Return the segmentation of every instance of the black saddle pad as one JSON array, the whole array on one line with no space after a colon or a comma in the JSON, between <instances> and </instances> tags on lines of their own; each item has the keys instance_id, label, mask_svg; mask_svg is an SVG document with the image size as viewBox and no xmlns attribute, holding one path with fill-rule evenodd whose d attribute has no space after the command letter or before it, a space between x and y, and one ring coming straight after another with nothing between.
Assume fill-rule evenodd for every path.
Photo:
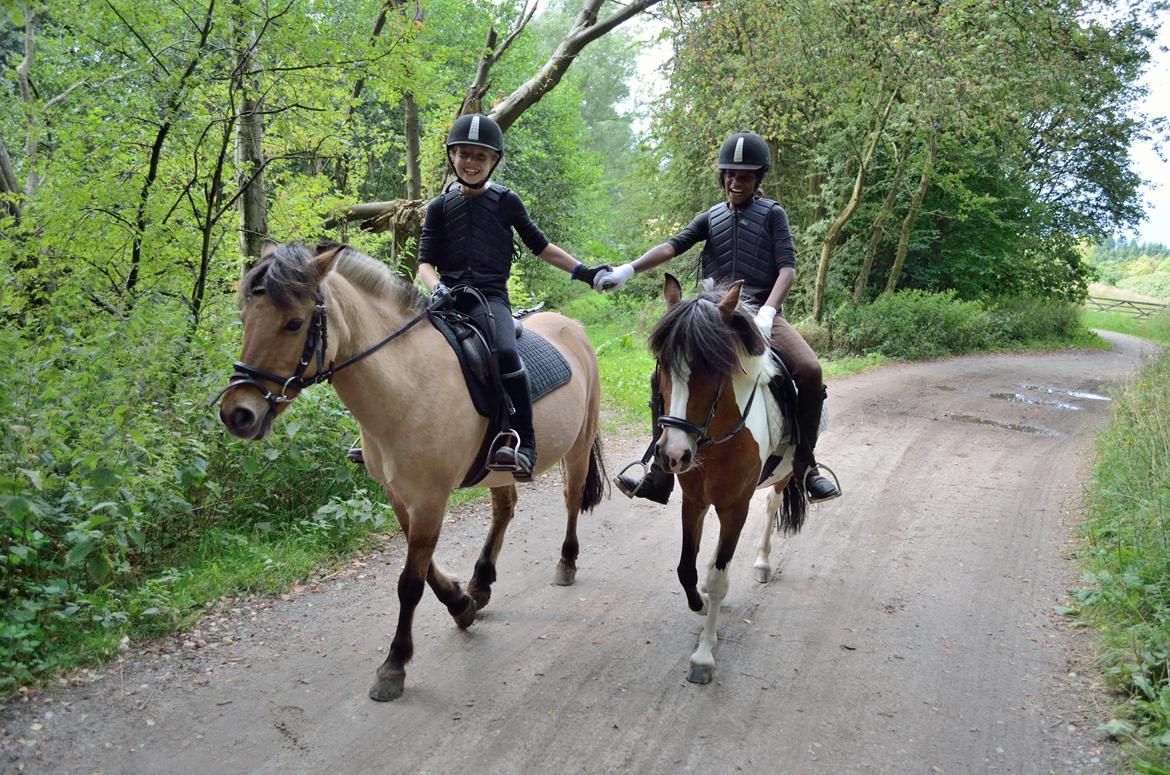
<instances>
[{"instance_id":1,"label":"black saddle pad","mask_svg":"<svg viewBox=\"0 0 1170 775\"><path fill-rule=\"evenodd\" d=\"M490 418L496 416L501 399L491 376L492 371L487 361L490 356L482 337L463 316L453 317L432 314L431 319L456 353L476 411L482 416ZM517 340L517 350L523 364L528 372L530 397L533 403L571 380L571 368L560 352L543 337L525 328Z\"/></svg>"}]
</instances>

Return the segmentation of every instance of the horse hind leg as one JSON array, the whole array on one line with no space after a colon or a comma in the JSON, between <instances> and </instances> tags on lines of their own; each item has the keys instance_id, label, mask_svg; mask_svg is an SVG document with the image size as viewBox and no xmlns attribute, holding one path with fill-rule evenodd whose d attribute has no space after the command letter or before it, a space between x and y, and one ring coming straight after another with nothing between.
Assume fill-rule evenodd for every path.
<instances>
[{"instance_id":1,"label":"horse hind leg","mask_svg":"<svg viewBox=\"0 0 1170 775\"><path fill-rule=\"evenodd\" d=\"M766 496L765 518L761 536L756 546L757 556L753 565L755 581L764 585L770 581L772 571L770 561L770 555L772 547L772 535L778 519L783 497L783 488L777 485L772 487Z\"/></svg>"},{"instance_id":2,"label":"horse hind leg","mask_svg":"<svg viewBox=\"0 0 1170 775\"><path fill-rule=\"evenodd\" d=\"M468 585L468 592L479 609L486 608L491 597L491 586L497 579L496 564L507 528L513 516L517 497L516 487L512 484L491 488L492 514L491 525L480 554L476 562L472 578Z\"/></svg>"},{"instance_id":3,"label":"horse hind leg","mask_svg":"<svg viewBox=\"0 0 1170 775\"><path fill-rule=\"evenodd\" d=\"M583 453L567 456L565 462L563 494L567 517L565 534L561 549L561 556L554 572L554 585L569 586L575 584L576 562L579 555L579 545L577 530L579 515L582 509L591 509L596 503L586 501L586 492L592 480L598 476L596 469L599 464L599 458L595 459L591 456L599 453L595 449L586 448Z\"/></svg>"}]
</instances>

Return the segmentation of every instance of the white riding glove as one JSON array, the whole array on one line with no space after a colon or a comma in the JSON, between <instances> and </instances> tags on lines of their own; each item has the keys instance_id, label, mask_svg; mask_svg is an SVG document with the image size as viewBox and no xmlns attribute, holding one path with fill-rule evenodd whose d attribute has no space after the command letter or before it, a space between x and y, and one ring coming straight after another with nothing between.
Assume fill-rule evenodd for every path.
<instances>
[{"instance_id":1,"label":"white riding glove","mask_svg":"<svg viewBox=\"0 0 1170 775\"><path fill-rule=\"evenodd\" d=\"M773 323L775 317L777 313L776 308L767 305L760 307L754 319L757 326L758 326L766 341L770 341Z\"/></svg>"},{"instance_id":2,"label":"white riding glove","mask_svg":"<svg viewBox=\"0 0 1170 775\"><path fill-rule=\"evenodd\" d=\"M603 292L619 290L623 288L629 280L635 273L632 263L626 263L611 271L600 273L595 277L594 282L595 290Z\"/></svg>"}]
</instances>

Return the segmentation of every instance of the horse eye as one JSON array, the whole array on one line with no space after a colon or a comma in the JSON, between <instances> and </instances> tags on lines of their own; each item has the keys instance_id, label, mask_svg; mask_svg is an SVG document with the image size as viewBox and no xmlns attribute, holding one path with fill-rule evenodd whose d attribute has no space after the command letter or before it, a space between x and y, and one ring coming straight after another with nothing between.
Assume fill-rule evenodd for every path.
<instances>
[{"instance_id":1,"label":"horse eye","mask_svg":"<svg viewBox=\"0 0 1170 775\"><path fill-rule=\"evenodd\" d=\"M301 327L303 323L303 319L291 319L285 326L285 330L289 332L294 332L298 331Z\"/></svg>"}]
</instances>

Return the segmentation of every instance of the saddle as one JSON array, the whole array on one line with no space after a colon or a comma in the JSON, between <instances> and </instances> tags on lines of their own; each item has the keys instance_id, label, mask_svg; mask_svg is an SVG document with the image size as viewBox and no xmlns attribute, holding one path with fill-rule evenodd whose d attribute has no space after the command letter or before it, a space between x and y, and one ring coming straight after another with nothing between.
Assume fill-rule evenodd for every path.
<instances>
[{"instance_id":1,"label":"saddle","mask_svg":"<svg viewBox=\"0 0 1170 775\"><path fill-rule=\"evenodd\" d=\"M787 430L786 438L794 445L799 445L800 441L799 427L795 420L796 414L798 391L789 371L777 354L776 360L779 370L767 386L779 409L784 425ZM759 483L766 481L773 473L783 458L783 454L773 454L768 457L761 471Z\"/></svg>"},{"instance_id":2,"label":"saddle","mask_svg":"<svg viewBox=\"0 0 1170 775\"><path fill-rule=\"evenodd\" d=\"M497 439L511 435L508 419L510 403L504 390L490 332L482 331L469 316L454 310L431 310L429 314L431 322L444 337L457 356L466 385L477 413L488 419L488 426L480 448L460 487L472 487L489 474L488 462L494 454ZM518 311L513 315L518 354L524 367L528 372L529 395L533 404L553 390L567 383L572 377L571 368L560 352L541 336L523 327L521 320L543 308L542 303L534 307Z\"/></svg>"}]
</instances>

